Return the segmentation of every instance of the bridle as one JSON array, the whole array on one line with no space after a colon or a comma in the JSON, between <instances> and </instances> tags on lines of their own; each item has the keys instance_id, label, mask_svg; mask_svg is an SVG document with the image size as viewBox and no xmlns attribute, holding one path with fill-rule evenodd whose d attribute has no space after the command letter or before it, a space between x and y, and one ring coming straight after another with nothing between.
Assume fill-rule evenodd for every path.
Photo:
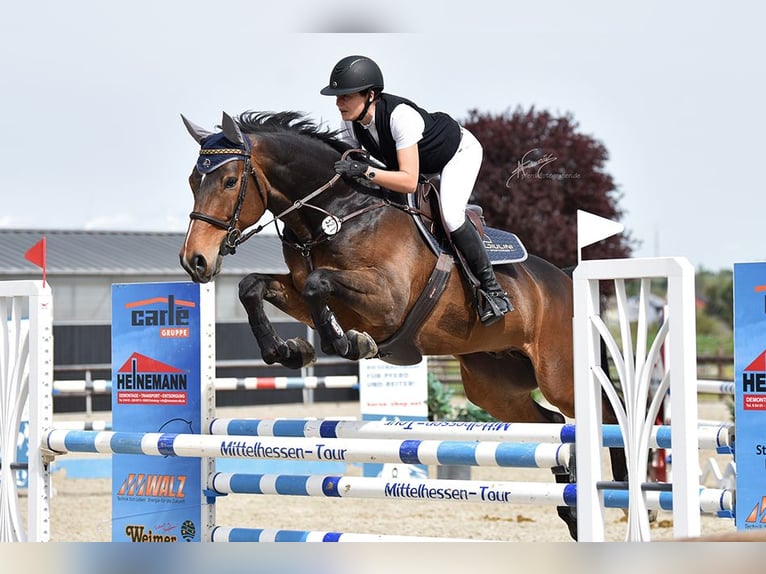
<instances>
[{"instance_id":1,"label":"bridle","mask_svg":"<svg viewBox=\"0 0 766 574\"><path fill-rule=\"evenodd\" d=\"M236 148L227 150L215 149L200 149L200 155L214 155L227 154L239 156L245 162L240 178L240 186L236 205L233 213L228 221L214 217L198 211L192 211L189 215L190 219L203 221L227 232L226 238L222 243L220 250L221 255L234 254L238 245L250 237L253 233L257 233L260 229L243 234L237 226L246 195L248 184L248 176L252 176L265 210L267 203L267 197L262 188L256 171L251 164L250 147L247 143L244 151Z\"/></svg>"}]
</instances>

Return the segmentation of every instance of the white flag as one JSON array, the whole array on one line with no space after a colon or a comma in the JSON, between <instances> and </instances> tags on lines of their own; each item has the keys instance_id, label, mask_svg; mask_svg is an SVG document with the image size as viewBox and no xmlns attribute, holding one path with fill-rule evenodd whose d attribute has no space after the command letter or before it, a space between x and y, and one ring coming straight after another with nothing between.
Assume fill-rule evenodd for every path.
<instances>
[{"instance_id":1,"label":"white flag","mask_svg":"<svg viewBox=\"0 0 766 574\"><path fill-rule=\"evenodd\" d=\"M581 260L581 252L582 248L614 235L620 233L624 230L624 225L622 224L582 210L577 210L577 229L578 259Z\"/></svg>"}]
</instances>

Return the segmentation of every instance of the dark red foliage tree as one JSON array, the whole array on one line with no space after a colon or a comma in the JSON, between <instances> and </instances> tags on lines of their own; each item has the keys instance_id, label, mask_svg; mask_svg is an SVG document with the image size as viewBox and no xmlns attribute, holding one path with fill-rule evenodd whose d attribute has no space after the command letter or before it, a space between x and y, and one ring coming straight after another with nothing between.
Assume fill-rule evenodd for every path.
<instances>
[{"instance_id":1,"label":"dark red foliage tree","mask_svg":"<svg viewBox=\"0 0 766 574\"><path fill-rule=\"evenodd\" d=\"M604 145L590 136L578 132L578 125L570 114L556 117L547 112L531 108L527 111L519 109L498 115L486 114L473 110L463 124L483 143L484 161L471 200L483 207L486 220L490 226L515 232L530 252L544 258L561 267L571 266L577 263L576 212L581 209L618 222L624 213L617 204L621 196L612 178L604 169L608 154ZM620 258L629 256L635 243L627 231L584 249L584 259Z\"/></svg>"}]
</instances>

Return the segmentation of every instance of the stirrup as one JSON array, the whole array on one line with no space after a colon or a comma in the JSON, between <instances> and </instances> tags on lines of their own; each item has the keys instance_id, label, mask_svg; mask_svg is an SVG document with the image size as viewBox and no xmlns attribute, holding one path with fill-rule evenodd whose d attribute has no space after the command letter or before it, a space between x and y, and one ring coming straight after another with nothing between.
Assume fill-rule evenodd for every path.
<instances>
[{"instance_id":1,"label":"stirrup","mask_svg":"<svg viewBox=\"0 0 766 574\"><path fill-rule=\"evenodd\" d=\"M477 308L480 320L484 326L488 326L500 320L505 314L514 310L514 308L507 296L503 291L497 292L487 292L480 289L478 293L477 302Z\"/></svg>"}]
</instances>

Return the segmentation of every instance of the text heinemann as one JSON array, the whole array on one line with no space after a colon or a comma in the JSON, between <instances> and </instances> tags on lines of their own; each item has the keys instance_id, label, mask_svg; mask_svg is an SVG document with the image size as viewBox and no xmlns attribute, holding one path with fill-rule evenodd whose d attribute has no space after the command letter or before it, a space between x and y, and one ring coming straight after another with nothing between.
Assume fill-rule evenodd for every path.
<instances>
[{"instance_id":1,"label":"text heinemann","mask_svg":"<svg viewBox=\"0 0 766 574\"><path fill-rule=\"evenodd\" d=\"M117 382L117 388L120 390L187 390L187 373L139 373L134 371L130 373L118 373Z\"/></svg>"}]
</instances>

